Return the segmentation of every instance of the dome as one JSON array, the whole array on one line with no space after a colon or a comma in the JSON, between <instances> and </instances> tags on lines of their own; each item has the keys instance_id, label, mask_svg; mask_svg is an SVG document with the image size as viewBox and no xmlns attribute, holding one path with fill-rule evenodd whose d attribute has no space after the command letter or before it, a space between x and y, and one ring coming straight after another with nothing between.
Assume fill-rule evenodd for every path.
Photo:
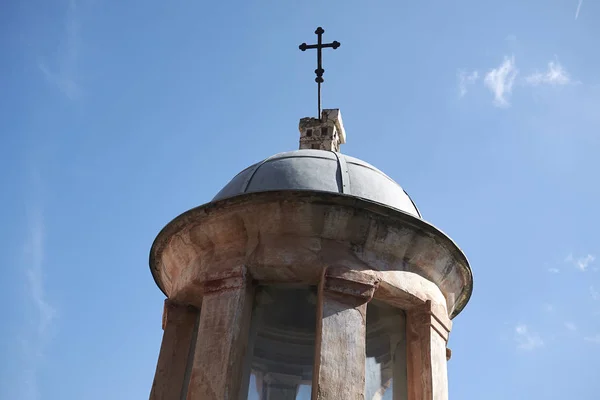
<instances>
[{"instance_id":1,"label":"dome","mask_svg":"<svg viewBox=\"0 0 600 400\"><path fill-rule=\"evenodd\" d=\"M408 195L397 183L375 167L359 159L331 151L305 149L276 154L243 170L237 175L214 197L213 201L219 200L247 193L256 192L290 190L326 191L353 196L377 202L420 218L421 216L417 208Z\"/></svg>"}]
</instances>

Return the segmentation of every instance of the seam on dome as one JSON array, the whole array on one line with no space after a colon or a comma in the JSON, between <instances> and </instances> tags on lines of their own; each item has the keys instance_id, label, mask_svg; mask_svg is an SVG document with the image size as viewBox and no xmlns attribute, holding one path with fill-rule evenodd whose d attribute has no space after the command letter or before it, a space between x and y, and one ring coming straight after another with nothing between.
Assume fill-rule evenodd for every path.
<instances>
[{"instance_id":1,"label":"seam on dome","mask_svg":"<svg viewBox=\"0 0 600 400\"><path fill-rule=\"evenodd\" d=\"M341 193L346 194L351 194L350 182L350 178L347 165L345 155L331 151L336 156L337 160L338 167L340 171L341 178L342 184Z\"/></svg>"},{"instance_id":2,"label":"seam on dome","mask_svg":"<svg viewBox=\"0 0 600 400\"><path fill-rule=\"evenodd\" d=\"M419 218L423 218L418 208L415 203L410 196L403 187L385 173L375 167L370 165L360 164L356 162L348 161L349 164L352 164L357 166L366 168L372 171L380 174L386 178L395 185L402 190L409 199L415 210Z\"/></svg>"},{"instance_id":3,"label":"seam on dome","mask_svg":"<svg viewBox=\"0 0 600 400\"><path fill-rule=\"evenodd\" d=\"M346 160L346 155L332 151L327 151L327 153L332 153L336 157L337 165L340 170L342 184L341 193L349 195L352 195L349 170L347 164L352 164L361 167L366 168L383 176L403 191L413 206L419 218L423 218L418 208L408 193L399 184L386 174L375 167L368 164L367 165L354 162ZM242 185L240 193L246 193L249 186L254 176L262 165L273 160L281 160L293 158L313 158L334 161L332 158L315 155L303 155L293 154L281 157L281 155L286 153L277 153L265 159L260 162L248 167L236 175L236 176L254 167L252 171Z\"/></svg>"},{"instance_id":4,"label":"seam on dome","mask_svg":"<svg viewBox=\"0 0 600 400\"><path fill-rule=\"evenodd\" d=\"M286 152L282 152L273 155L259 162L253 164L245 168L236 174L231 180L235 179L238 176L249 170L254 170L261 165L270 160L274 159L282 154L286 154ZM317 158L321 159L332 160L331 158L319 156L303 155L288 155L290 156L279 157L276 159L299 158ZM252 171L251 175L254 173ZM244 188L247 186L243 186Z\"/></svg>"},{"instance_id":5,"label":"seam on dome","mask_svg":"<svg viewBox=\"0 0 600 400\"><path fill-rule=\"evenodd\" d=\"M382 171L373 166L369 165L361 164L355 162L349 161L347 163L351 164L366 168L373 171L378 173L385 177L393 183L401 188L401 186L394 180Z\"/></svg>"},{"instance_id":6,"label":"seam on dome","mask_svg":"<svg viewBox=\"0 0 600 400\"><path fill-rule=\"evenodd\" d=\"M312 158L323 159L331 161L335 161L330 158L326 157L312 156L307 155L305 156L292 155L288 156L280 157L280 154L286 154L284 153L279 153L271 156L256 164L254 169L249 175L249 176L244 183L242 187L241 193L246 193L247 189L250 185L251 181L258 170L262 165L270 161L277 160L281 160L293 158Z\"/></svg>"},{"instance_id":7,"label":"seam on dome","mask_svg":"<svg viewBox=\"0 0 600 400\"><path fill-rule=\"evenodd\" d=\"M417 214L421 219L423 218L420 212L420 211L413 200L412 199L410 195L403 189L402 189L403 191L406 195L408 197L417 213Z\"/></svg>"},{"instance_id":8,"label":"seam on dome","mask_svg":"<svg viewBox=\"0 0 600 400\"><path fill-rule=\"evenodd\" d=\"M255 167L258 163L255 163L245 168L239 172L232 178L231 178L230 182L240 175L249 170L250 170Z\"/></svg>"},{"instance_id":9,"label":"seam on dome","mask_svg":"<svg viewBox=\"0 0 600 400\"><path fill-rule=\"evenodd\" d=\"M276 154L271 156L256 164L255 163L255 167L248 177L245 181L241 189L241 193L246 193L248 187L252 179L260 167L265 163L274 157L278 155L279 154Z\"/></svg>"}]
</instances>

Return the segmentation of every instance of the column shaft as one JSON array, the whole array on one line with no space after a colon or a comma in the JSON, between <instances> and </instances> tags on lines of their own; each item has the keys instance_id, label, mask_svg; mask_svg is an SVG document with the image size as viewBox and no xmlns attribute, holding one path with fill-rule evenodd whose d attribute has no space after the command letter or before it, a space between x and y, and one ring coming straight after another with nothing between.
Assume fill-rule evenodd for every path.
<instances>
[{"instance_id":1,"label":"column shaft","mask_svg":"<svg viewBox=\"0 0 600 400\"><path fill-rule=\"evenodd\" d=\"M319 289L315 358L315 366L313 374L312 399L317 400L363 400L365 388L366 307L367 303L372 297L377 283L371 276L365 276L359 272L337 267L330 267L324 272Z\"/></svg>"},{"instance_id":2,"label":"column shaft","mask_svg":"<svg viewBox=\"0 0 600 400\"><path fill-rule=\"evenodd\" d=\"M163 315L163 326L164 332L155 374L150 396L150 400L180 400L182 395L185 390L188 368L191 364L191 357L193 353L193 346L198 327L199 312L195 307L176 304L167 298Z\"/></svg>"},{"instance_id":3,"label":"column shaft","mask_svg":"<svg viewBox=\"0 0 600 400\"><path fill-rule=\"evenodd\" d=\"M249 276L243 267L207 278L204 288L204 293L197 340L187 400L239 400L241 391L248 388L242 388L244 362L248 348L247 343L249 334L253 291Z\"/></svg>"},{"instance_id":4,"label":"column shaft","mask_svg":"<svg viewBox=\"0 0 600 400\"><path fill-rule=\"evenodd\" d=\"M431 301L427 301L425 305L407 312L407 338L408 368L407 372L408 378L409 400L448 400L448 387L446 345L450 330L449 323L442 317L436 317L432 309Z\"/></svg>"}]
</instances>

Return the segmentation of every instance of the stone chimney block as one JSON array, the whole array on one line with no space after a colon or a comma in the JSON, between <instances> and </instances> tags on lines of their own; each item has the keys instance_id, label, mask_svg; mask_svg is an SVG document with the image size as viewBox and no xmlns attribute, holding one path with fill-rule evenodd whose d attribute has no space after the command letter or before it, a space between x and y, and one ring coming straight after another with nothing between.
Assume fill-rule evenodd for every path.
<instances>
[{"instance_id":1,"label":"stone chimney block","mask_svg":"<svg viewBox=\"0 0 600 400\"><path fill-rule=\"evenodd\" d=\"M323 109L321 119L309 117L300 119L299 126L300 134L299 149L315 149L339 152L341 144L346 143L346 136L342 120L340 109Z\"/></svg>"}]
</instances>

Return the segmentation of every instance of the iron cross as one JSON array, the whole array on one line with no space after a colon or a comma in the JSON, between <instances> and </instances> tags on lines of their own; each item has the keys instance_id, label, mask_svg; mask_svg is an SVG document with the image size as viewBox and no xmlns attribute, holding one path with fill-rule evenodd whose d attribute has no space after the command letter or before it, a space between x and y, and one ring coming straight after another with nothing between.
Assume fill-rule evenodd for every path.
<instances>
[{"instance_id":1,"label":"iron cross","mask_svg":"<svg viewBox=\"0 0 600 400\"><path fill-rule=\"evenodd\" d=\"M321 119L321 85L324 81L322 76L325 71L322 67L322 48L330 48L337 49L340 45L339 41L334 41L331 43L322 44L322 35L324 32L323 28L318 27L315 32L318 37L317 44L309 45L302 43L299 47L300 51L305 51L308 49L317 49L317 68L315 72L317 76L315 79L318 85L318 118Z\"/></svg>"}]
</instances>

